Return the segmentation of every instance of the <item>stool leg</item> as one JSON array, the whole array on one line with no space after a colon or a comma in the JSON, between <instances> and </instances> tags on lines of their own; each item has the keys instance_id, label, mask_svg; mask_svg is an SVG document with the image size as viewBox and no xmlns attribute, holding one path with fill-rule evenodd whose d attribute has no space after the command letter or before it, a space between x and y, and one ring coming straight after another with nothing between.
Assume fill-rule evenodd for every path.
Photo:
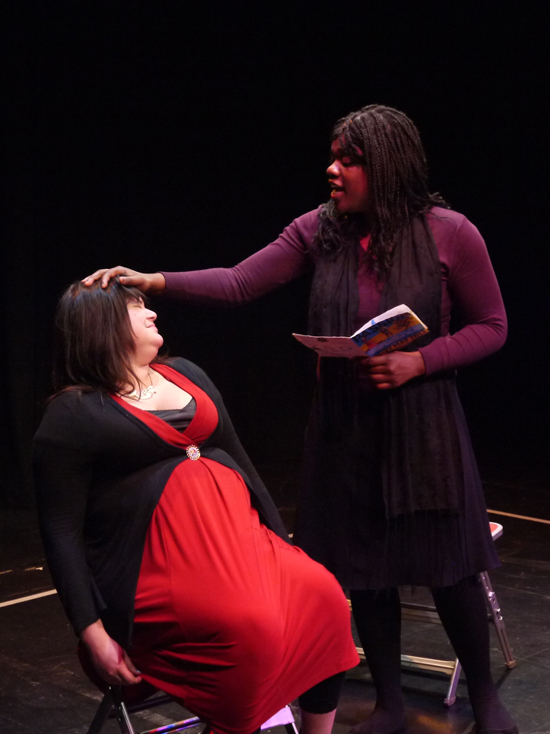
<instances>
[{"instance_id":1,"label":"stool leg","mask_svg":"<svg viewBox=\"0 0 550 734\"><path fill-rule=\"evenodd\" d=\"M505 660L506 666L510 669L514 668L516 665L507 636L503 618L496 594L493 589L489 576L487 572L481 572L479 576L486 597L488 609L496 630Z\"/></svg>"},{"instance_id":2,"label":"stool leg","mask_svg":"<svg viewBox=\"0 0 550 734\"><path fill-rule=\"evenodd\" d=\"M87 734L99 734L105 723L114 704L112 689L109 687L104 695L99 707L98 708L89 728Z\"/></svg>"}]
</instances>

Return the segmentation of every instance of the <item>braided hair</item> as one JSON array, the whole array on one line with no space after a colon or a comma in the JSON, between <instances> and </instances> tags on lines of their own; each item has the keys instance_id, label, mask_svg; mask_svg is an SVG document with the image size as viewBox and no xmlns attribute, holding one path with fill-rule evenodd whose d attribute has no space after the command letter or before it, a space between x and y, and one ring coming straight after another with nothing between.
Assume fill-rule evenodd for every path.
<instances>
[{"instance_id":1,"label":"braided hair","mask_svg":"<svg viewBox=\"0 0 550 734\"><path fill-rule=\"evenodd\" d=\"M337 139L345 154L366 168L368 187L368 205L364 214L340 215L331 199L320 211L319 227L312 246L322 255L335 255L356 242L365 232L365 215L371 240L364 261L382 277L389 271L399 231L408 224L411 218L436 206L449 207L438 193L429 193L427 186L427 164L424 149L416 125L403 113L390 107L373 104L369 105L338 120L332 131L332 141Z\"/></svg>"}]
</instances>

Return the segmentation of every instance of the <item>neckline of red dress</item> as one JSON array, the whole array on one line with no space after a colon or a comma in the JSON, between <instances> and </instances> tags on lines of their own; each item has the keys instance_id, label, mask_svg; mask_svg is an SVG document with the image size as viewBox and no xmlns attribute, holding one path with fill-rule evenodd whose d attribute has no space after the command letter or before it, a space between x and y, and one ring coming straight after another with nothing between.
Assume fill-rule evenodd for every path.
<instances>
[{"instance_id":1,"label":"neckline of red dress","mask_svg":"<svg viewBox=\"0 0 550 734\"><path fill-rule=\"evenodd\" d=\"M161 438L168 443L185 449L194 443L187 436L197 417L207 398L206 393L188 378L170 366L162 363L152 363L150 367L191 395L196 400L196 411L194 416L185 431L181 432L150 411L140 409L132 405L115 394L110 394L111 398L125 410L136 417Z\"/></svg>"}]
</instances>

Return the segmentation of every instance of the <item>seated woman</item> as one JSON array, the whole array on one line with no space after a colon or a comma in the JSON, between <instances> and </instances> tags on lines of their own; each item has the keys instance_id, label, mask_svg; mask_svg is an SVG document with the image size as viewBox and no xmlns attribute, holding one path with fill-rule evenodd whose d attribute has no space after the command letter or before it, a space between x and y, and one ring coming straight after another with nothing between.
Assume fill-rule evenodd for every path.
<instances>
[{"instance_id":1,"label":"seated woman","mask_svg":"<svg viewBox=\"0 0 550 734\"><path fill-rule=\"evenodd\" d=\"M57 321L62 341L57 368L57 393L48 406L35 439L34 463L41 529L52 576L67 614L104 681L124 685L147 681L174 696L222 734L250 734L287 703L300 695L303 733L327 734L331 728L344 671L359 662L351 636L349 607L334 576L299 549L290 545L274 504L236 436L218 391L200 368L184 359L156 359L163 340L155 324L156 314L147 308L140 292L112 280L107 289L75 283L66 291L59 304Z\"/></svg>"}]
</instances>

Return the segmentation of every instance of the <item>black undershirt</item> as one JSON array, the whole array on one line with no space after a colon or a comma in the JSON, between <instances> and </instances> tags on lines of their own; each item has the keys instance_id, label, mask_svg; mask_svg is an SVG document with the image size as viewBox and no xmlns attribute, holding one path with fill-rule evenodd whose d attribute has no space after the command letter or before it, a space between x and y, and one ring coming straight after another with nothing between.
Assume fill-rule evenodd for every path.
<instances>
[{"instance_id":1,"label":"black undershirt","mask_svg":"<svg viewBox=\"0 0 550 734\"><path fill-rule=\"evenodd\" d=\"M146 411L158 417L173 427L181 433L185 431L194 417L196 412L196 402L193 397L190 402L181 409L155 410Z\"/></svg>"}]
</instances>

